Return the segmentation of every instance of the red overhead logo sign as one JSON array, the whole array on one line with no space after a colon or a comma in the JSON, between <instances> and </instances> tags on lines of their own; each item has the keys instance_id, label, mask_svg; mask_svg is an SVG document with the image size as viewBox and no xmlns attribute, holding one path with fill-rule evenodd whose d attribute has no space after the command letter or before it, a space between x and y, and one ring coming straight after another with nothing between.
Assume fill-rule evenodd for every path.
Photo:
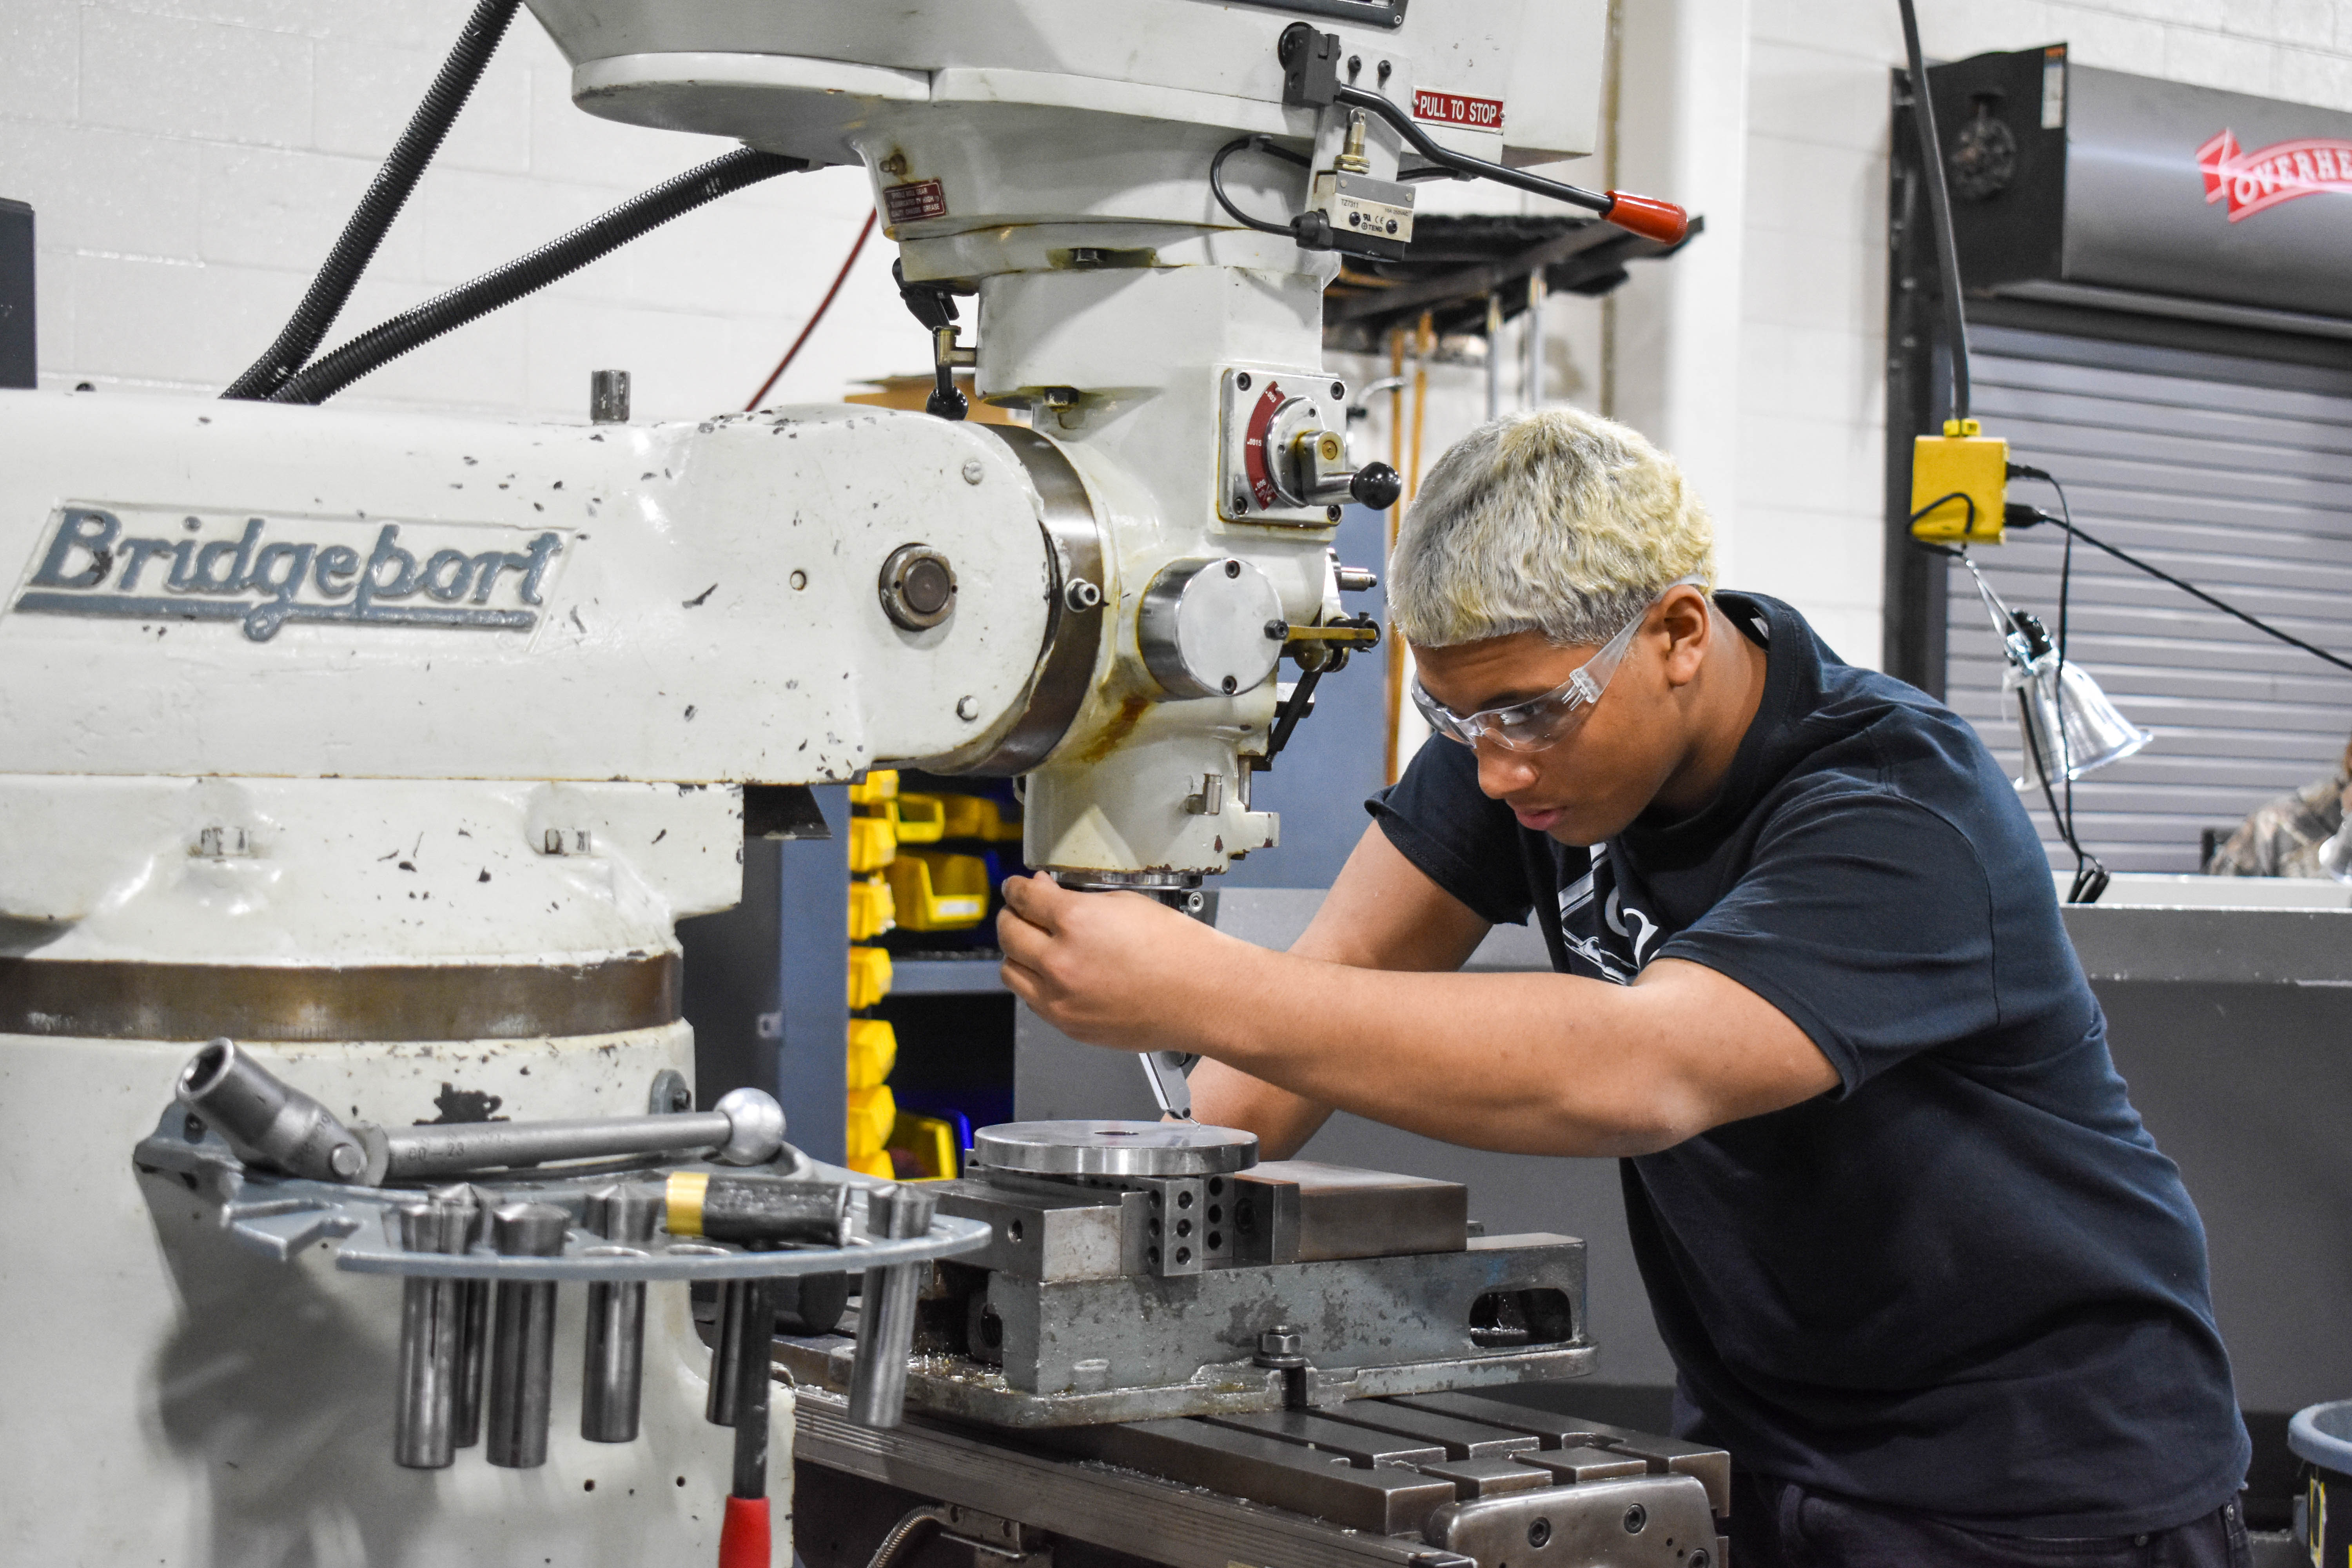
<instances>
[{"instance_id":1,"label":"red overhead logo sign","mask_svg":"<svg viewBox=\"0 0 2352 1568\"><path fill-rule=\"evenodd\" d=\"M2235 222L2280 204L2325 191L2352 195L2352 142L2336 139L2313 138L2274 143L2252 153L2242 152L2231 132L2226 129L2197 151L2208 203L2225 202L2229 221Z\"/></svg>"},{"instance_id":2,"label":"red overhead logo sign","mask_svg":"<svg viewBox=\"0 0 2352 1568\"><path fill-rule=\"evenodd\" d=\"M1434 123L1499 132L1503 127L1504 104L1501 100L1417 89L1413 94L1412 114L1415 119Z\"/></svg>"}]
</instances>

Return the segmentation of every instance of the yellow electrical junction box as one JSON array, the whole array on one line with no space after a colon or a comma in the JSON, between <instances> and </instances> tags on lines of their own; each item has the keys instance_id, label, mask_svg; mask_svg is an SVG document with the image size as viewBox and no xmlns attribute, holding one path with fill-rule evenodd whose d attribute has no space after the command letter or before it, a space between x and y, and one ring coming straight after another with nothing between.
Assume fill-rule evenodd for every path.
<instances>
[{"instance_id":1,"label":"yellow electrical junction box","mask_svg":"<svg viewBox=\"0 0 2352 1568\"><path fill-rule=\"evenodd\" d=\"M2002 543L2008 451L2005 439L1981 436L1978 420L1946 420L1942 437L1921 436L1915 439L1911 507L1911 533L1920 541L1943 544Z\"/></svg>"}]
</instances>

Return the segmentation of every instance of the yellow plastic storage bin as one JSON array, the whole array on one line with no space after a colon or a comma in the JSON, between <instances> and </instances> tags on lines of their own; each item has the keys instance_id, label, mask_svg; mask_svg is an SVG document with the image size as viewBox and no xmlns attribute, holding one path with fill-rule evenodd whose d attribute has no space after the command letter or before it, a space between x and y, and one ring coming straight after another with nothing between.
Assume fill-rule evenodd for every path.
<instances>
[{"instance_id":1,"label":"yellow plastic storage bin","mask_svg":"<svg viewBox=\"0 0 2352 1568\"><path fill-rule=\"evenodd\" d=\"M880 1152L886 1146L897 1118L895 1100L887 1084L878 1084L871 1088L849 1089L846 1099L846 1147L853 1155Z\"/></svg>"},{"instance_id":2,"label":"yellow plastic storage bin","mask_svg":"<svg viewBox=\"0 0 2352 1568\"><path fill-rule=\"evenodd\" d=\"M946 809L943 796L908 792L900 794L887 803L887 811L899 844L927 844L938 842L946 833Z\"/></svg>"},{"instance_id":3,"label":"yellow plastic storage bin","mask_svg":"<svg viewBox=\"0 0 2352 1568\"><path fill-rule=\"evenodd\" d=\"M944 837L997 842L1019 841L1024 834L1021 821L1016 817L1009 821L1004 818L1001 803L991 797L952 795L939 796L944 810Z\"/></svg>"},{"instance_id":4,"label":"yellow plastic storage bin","mask_svg":"<svg viewBox=\"0 0 2352 1568\"><path fill-rule=\"evenodd\" d=\"M891 820L883 816L855 816L850 818L847 851L849 870L860 874L881 870L891 864L897 853L897 839Z\"/></svg>"},{"instance_id":5,"label":"yellow plastic storage bin","mask_svg":"<svg viewBox=\"0 0 2352 1568\"><path fill-rule=\"evenodd\" d=\"M850 1009L858 1010L874 1006L889 994L893 978L892 959L885 949L865 946L851 946L848 951L847 1003Z\"/></svg>"},{"instance_id":6,"label":"yellow plastic storage bin","mask_svg":"<svg viewBox=\"0 0 2352 1568\"><path fill-rule=\"evenodd\" d=\"M848 1158L845 1162L848 1168L862 1174L884 1180L897 1180L897 1173L894 1162L887 1152L877 1151L870 1153Z\"/></svg>"},{"instance_id":7,"label":"yellow plastic storage bin","mask_svg":"<svg viewBox=\"0 0 2352 1568\"><path fill-rule=\"evenodd\" d=\"M887 932L895 925L895 902L887 880L878 875L871 875L851 880L849 888L848 927L852 942L866 942Z\"/></svg>"},{"instance_id":8,"label":"yellow plastic storage bin","mask_svg":"<svg viewBox=\"0 0 2352 1568\"><path fill-rule=\"evenodd\" d=\"M894 770L870 770L864 781L852 784L848 789L848 797L852 806L877 806L895 797L898 790L898 773Z\"/></svg>"},{"instance_id":9,"label":"yellow plastic storage bin","mask_svg":"<svg viewBox=\"0 0 2352 1568\"><path fill-rule=\"evenodd\" d=\"M854 1091L881 1088L894 1068L897 1047L894 1026L887 1021L877 1019L852 1019L849 1024L846 1063L846 1086Z\"/></svg>"},{"instance_id":10,"label":"yellow plastic storage bin","mask_svg":"<svg viewBox=\"0 0 2352 1568\"><path fill-rule=\"evenodd\" d=\"M858 1160L878 1152L870 1118L858 1113L856 1109L857 1090L851 1090L848 1099L849 1112L846 1119L845 1132L845 1163L855 1169Z\"/></svg>"},{"instance_id":11,"label":"yellow plastic storage bin","mask_svg":"<svg viewBox=\"0 0 2352 1568\"><path fill-rule=\"evenodd\" d=\"M893 860L887 870L901 928L917 931L938 931L965 929L979 923L987 914L990 889L987 865L982 858L930 851L908 851Z\"/></svg>"},{"instance_id":12,"label":"yellow plastic storage bin","mask_svg":"<svg viewBox=\"0 0 2352 1568\"><path fill-rule=\"evenodd\" d=\"M953 1123L940 1118L901 1112L897 1118L887 1145L909 1152L919 1171L919 1180L952 1179L960 1174L960 1151Z\"/></svg>"}]
</instances>

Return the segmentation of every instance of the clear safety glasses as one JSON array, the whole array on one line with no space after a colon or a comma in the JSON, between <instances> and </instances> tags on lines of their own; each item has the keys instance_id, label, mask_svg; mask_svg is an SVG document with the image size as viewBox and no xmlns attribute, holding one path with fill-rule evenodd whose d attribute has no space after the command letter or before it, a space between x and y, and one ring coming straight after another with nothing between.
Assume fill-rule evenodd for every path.
<instances>
[{"instance_id":1,"label":"clear safety glasses","mask_svg":"<svg viewBox=\"0 0 2352 1568\"><path fill-rule=\"evenodd\" d=\"M1678 579L1624 626L1556 689L1526 701L1459 715L1436 701L1416 678L1412 686L1414 704L1434 732L1473 748L1482 737L1490 737L1505 749L1520 752L1540 751L1555 744L1583 720L1599 700L1649 613L1674 588L1687 584L1704 586L1705 578L1693 576Z\"/></svg>"}]
</instances>

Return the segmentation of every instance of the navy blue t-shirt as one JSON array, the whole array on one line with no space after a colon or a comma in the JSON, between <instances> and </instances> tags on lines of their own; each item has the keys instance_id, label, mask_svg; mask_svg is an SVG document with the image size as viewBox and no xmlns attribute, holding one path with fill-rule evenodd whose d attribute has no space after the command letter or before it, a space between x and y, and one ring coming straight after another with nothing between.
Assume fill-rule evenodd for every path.
<instances>
[{"instance_id":1,"label":"navy blue t-shirt","mask_svg":"<svg viewBox=\"0 0 2352 1568\"><path fill-rule=\"evenodd\" d=\"M1716 603L1769 656L1765 696L1716 800L1683 821L1643 819L1590 852L1527 830L1479 789L1471 751L1433 739L1371 809L1393 846L1452 895L1492 922L1538 918L1558 971L1624 983L1660 955L1705 964L1755 992L1803 1029L1838 1072L1838 1089L1621 1163L1632 1239L1660 1331L1678 1366L1678 1426L1759 1474L2003 1533L2079 1537L2160 1530L2211 1512L2240 1489L2251 1452L2210 1306L2205 1234L2175 1165L2154 1146L2110 1061L2103 1016L2064 933L2043 848L2015 792L1967 723L1915 688L1842 663L1786 604L1726 591Z\"/></svg>"}]
</instances>

